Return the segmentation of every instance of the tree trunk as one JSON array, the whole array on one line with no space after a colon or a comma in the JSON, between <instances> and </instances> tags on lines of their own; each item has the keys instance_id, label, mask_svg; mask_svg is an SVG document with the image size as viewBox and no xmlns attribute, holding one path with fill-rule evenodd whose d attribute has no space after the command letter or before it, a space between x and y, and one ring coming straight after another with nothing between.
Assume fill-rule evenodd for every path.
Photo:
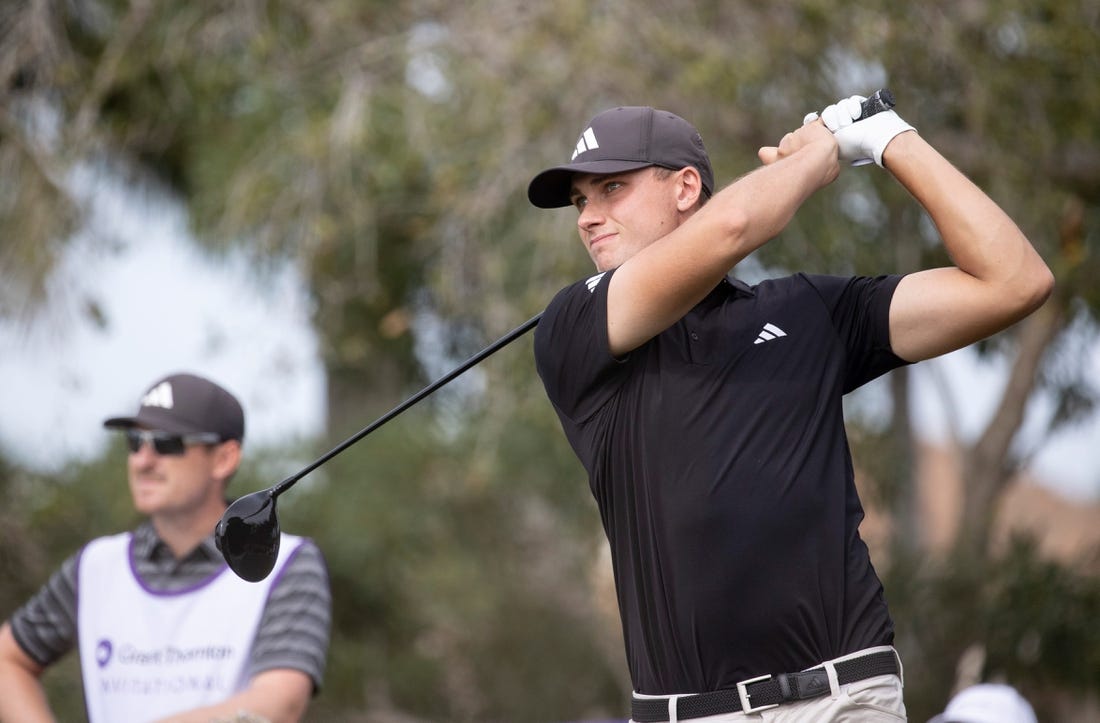
<instances>
[{"instance_id":1,"label":"tree trunk","mask_svg":"<svg viewBox=\"0 0 1100 723\"><path fill-rule=\"evenodd\" d=\"M1037 311L1021 323L1017 337L1018 351L1001 401L989 424L974 444L963 449L964 503L955 547L964 559L979 562L986 558L996 513L996 504L1017 469L1010 453L1010 445L1022 424L1027 404L1036 386L1039 367L1044 353L1065 325L1065 300L1057 296L1052 298Z\"/></svg>"}]
</instances>

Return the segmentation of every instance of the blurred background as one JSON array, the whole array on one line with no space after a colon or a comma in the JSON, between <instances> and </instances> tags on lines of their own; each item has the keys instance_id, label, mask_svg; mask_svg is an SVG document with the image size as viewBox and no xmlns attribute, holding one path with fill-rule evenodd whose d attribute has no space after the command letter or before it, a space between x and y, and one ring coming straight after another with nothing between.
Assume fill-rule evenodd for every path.
<instances>
[{"instance_id":1,"label":"blurred background","mask_svg":"<svg viewBox=\"0 0 1100 723\"><path fill-rule=\"evenodd\" d=\"M190 3L161 0L9 0L0 4L0 617L5 617L86 539L135 525L126 488L124 445L99 427L105 416L134 411L141 390L161 375L183 369L209 375L241 396L249 419L246 464L230 491L242 495L286 477L541 309L559 288L591 273L570 210L540 212L526 203L526 183L537 170L566 160L586 119L614 105L655 105L691 119L704 136L721 186L757 166L756 152L838 97L890 87L901 115L1007 209L1038 247L1059 281L1053 299L1026 321L982 345L890 375L849 396L849 433L867 515L863 528L896 621L911 721L926 721L961 686L980 680L1009 681L1032 701L1042 721L1100 721L1100 425L1097 412L1100 172L1100 4L1078 0L880 2L606 1L260 0ZM307 477L279 505L283 528L318 540L328 559L336 600L326 686L309 711L314 721L594 721L628 716L629 687L604 537L582 470L570 451L534 371L528 335ZM929 221L888 175L872 167L849 171L808 203L785 233L736 270L747 281L796 270L838 274L906 272L946 262ZM83 715L75 659L46 676L62 720Z\"/></svg>"}]
</instances>

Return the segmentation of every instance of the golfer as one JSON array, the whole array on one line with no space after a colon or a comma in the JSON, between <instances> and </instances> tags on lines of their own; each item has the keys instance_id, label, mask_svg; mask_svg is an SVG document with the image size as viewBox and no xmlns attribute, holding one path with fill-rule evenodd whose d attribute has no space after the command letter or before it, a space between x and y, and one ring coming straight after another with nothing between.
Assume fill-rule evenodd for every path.
<instances>
[{"instance_id":1,"label":"golfer","mask_svg":"<svg viewBox=\"0 0 1100 723\"><path fill-rule=\"evenodd\" d=\"M1040 306L1052 291L1052 274L1011 218L891 110L860 120L860 96L830 106L758 153L763 165L718 192L700 133L682 117L648 107L619 107L598 114L585 125L567 162L537 174L528 186L529 201L541 208L575 207L579 237L599 273L563 289L549 304L535 332L536 366L569 442L589 475L611 551L633 695L633 721L761 721L802 721L905 720L901 669L883 589L858 530L863 514L856 490L842 411L842 395L897 367L950 352L1007 328ZM839 277L800 273L750 286L727 274L755 250L779 235L803 203L853 162L873 162L890 173L930 216L954 265L901 276Z\"/></svg>"},{"instance_id":2,"label":"golfer","mask_svg":"<svg viewBox=\"0 0 1100 723\"><path fill-rule=\"evenodd\" d=\"M226 507L226 487L239 466L245 427L242 407L231 393L207 378L185 373L160 378L145 391L136 415L110 418L104 424L127 435L130 493L136 510L149 518L134 531L95 539L66 561L41 590L0 627L0 721L18 723L54 720L39 679L45 669L75 647L79 650L87 712L90 722L250 720L278 723L300 720L322 680L330 632L331 602L328 575L320 550L311 541L284 534L275 573L259 584L245 582L229 571L212 534Z\"/></svg>"}]
</instances>

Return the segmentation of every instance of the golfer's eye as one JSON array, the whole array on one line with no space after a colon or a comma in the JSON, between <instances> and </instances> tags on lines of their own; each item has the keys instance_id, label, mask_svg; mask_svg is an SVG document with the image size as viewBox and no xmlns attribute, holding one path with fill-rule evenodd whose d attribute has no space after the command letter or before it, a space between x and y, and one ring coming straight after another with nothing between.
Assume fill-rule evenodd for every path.
<instances>
[{"instance_id":1,"label":"golfer's eye","mask_svg":"<svg viewBox=\"0 0 1100 723\"><path fill-rule=\"evenodd\" d=\"M587 204L587 198L583 196L574 196L571 200L572 205L579 211L583 211Z\"/></svg>"}]
</instances>

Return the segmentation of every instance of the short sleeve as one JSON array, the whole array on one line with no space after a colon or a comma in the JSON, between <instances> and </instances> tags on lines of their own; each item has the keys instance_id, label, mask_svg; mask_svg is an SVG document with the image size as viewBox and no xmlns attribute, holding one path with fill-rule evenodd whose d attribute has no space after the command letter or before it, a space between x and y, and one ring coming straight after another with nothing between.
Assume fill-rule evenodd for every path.
<instances>
[{"instance_id":1,"label":"short sleeve","mask_svg":"<svg viewBox=\"0 0 1100 723\"><path fill-rule=\"evenodd\" d=\"M28 656L44 667L51 665L75 647L77 642L77 571L79 553L67 559L40 590L21 607L14 612L9 621L14 639Z\"/></svg>"},{"instance_id":2,"label":"short sleeve","mask_svg":"<svg viewBox=\"0 0 1100 723\"><path fill-rule=\"evenodd\" d=\"M608 271L568 287L559 292L547 307L536 329L535 344L536 367L551 401L562 415L576 423L582 423L602 408L618 389L624 365L610 354L607 330L607 291L613 271Z\"/></svg>"},{"instance_id":3,"label":"short sleeve","mask_svg":"<svg viewBox=\"0 0 1100 723\"><path fill-rule=\"evenodd\" d=\"M309 675L313 681L315 694L321 688L330 638L332 601L328 571L322 553L315 543L307 539L295 552L274 584L257 630L252 650L250 674L254 675L265 670L284 668L299 670Z\"/></svg>"},{"instance_id":4,"label":"short sleeve","mask_svg":"<svg viewBox=\"0 0 1100 723\"><path fill-rule=\"evenodd\" d=\"M892 298L902 276L896 275L843 277L818 275L806 275L807 279L819 293L828 309L835 331L847 351L844 385L844 391L849 392L893 369L910 364L893 353L889 333L889 315Z\"/></svg>"}]
</instances>

